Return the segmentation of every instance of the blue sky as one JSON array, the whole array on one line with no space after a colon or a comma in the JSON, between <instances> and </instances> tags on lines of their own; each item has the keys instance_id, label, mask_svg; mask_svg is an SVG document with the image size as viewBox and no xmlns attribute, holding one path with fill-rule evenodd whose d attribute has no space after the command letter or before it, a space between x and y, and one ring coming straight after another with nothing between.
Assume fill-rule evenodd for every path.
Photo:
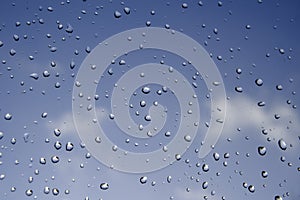
<instances>
[{"instance_id":1,"label":"blue sky","mask_svg":"<svg viewBox=\"0 0 300 200\"><path fill-rule=\"evenodd\" d=\"M16 1L2 1L0 11L0 85L0 131L4 134L0 141L0 199L95 199L178 199L183 200L206 199L274 199L278 195L285 199L299 199L300 136L299 131L299 64L299 2L295 1L217 1L88 1ZM134 137L117 126L116 119L110 119L113 89L123 87L114 85L121 77L144 63L155 63L165 69L173 68L185 78L197 96L199 108L192 111L200 116L197 134L181 158L162 169L146 173L128 173L107 167L99 158L105 157L109 160L114 154L112 149L89 154L90 144L82 145L80 134L99 134L95 133L77 133L88 129L90 121L77 121L73 118L82 108L74 109L72 99L78 100L76 81L80 81L84 89L84 82L93 82L94 77L98 77L96 92L99 97L92 110L97 117L97 125L103 126L104 134L120 148L133 152L151 152L169 145L182 125L181 120L186 114L180 108L180 98L187 94L168 89L159 96L156 90L163 90L163 85L148 83L137 88L128 101L133 106L128 110L134 122L145 125L152 123L144 120L154 100L163 106L166 119L163 127L155 136L148 138ZM104 70L104 74L79 75L92 55L96 64L108 59L103 54L113 56L114 50L100 53L95 49L106 39L127 30L148 26L184 34L203 46L207 57L199 57L199 63L194 63L180 55L160 49L138 49L115 58L108 66L96 66ZM219 124L209 121L213 115L212 101L218 104L220 112L226 111L221 136L206 157L199 158L198 152L208 130L207 123L213 128ZM220 87L224 87L227 96L223 99L213 99L220 94L216 88L210 88L213 78L200 72L214 65L202 65L206 59L213 61L222 78ZM184 49L185 40L179 40L167 46ZM266 147L267 153L263 157L257 153L260 146ZM73 151L65 151L65 145L70 141L74 146ZM286 150L280 149L278 142L282 139L287 144ZM133 77L124 88L135 85L138 81ZM145 95L141 90L145 85L152 91ZM63 145L58 151L53 145L57 140ZM100 183L108 183L109 187L106 191L100 188ZM57 128L62 131L58 138L52 131ZM59 156L59 163L50 162L53 156ZM142 176L148 177L145 184L139 183ZM260 87L255 82L256 78L264 81ZM46 186L52 190L48 195L43 192ZM152 44L145 35L145 47ZM160 36L153 43L165 43ZM214 160L213 153L221 155L219 160ZM6 113L12 114L12 119L5 120ZM40 164L40 158L46 158L46 165ZM205 163L210 167L208 171L201 169ZM28 189L34 191L30 197L25 194ZM116 52L125 49L115 44ZM39 74L37 79L30 77L33 72ZM263 178L261 172L267 170L268 176ZM146 107L139 106L142 100L146 101ZM60 191L58 195L53 194L54 187ZM248 190L251 185L255 187L254 193ZM116 11L122 14L119 18L114 16ZM170 137L164 136L168 129L171 133ZM208 187L203 189L203 182L208 182ZM236 91L235 87L242 87L242 92ZM46 70L50 73L49 77L43 75ZM83 103L91 102L84 96ZM153 113L152 119L162 114ZM261 101L265 102L264 106L256 105ZM170 152L170 160L174 160L174 155ZM172 177L171 182L166 181L168 176ZM197 65L204 67L197 71ZM47 117L40 117L46 111ZM126 163L127 167L136 163ZM175 75L168 76L175 79Z\"/></svg>"}]
</instances>

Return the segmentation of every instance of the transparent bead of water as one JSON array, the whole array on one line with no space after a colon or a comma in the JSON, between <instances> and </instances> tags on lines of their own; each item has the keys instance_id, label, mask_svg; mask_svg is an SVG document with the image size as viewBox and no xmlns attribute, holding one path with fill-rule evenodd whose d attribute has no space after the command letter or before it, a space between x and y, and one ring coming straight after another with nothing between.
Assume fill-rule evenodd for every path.
<instances>
[{"instance_id":1,"label":"transparent bead of water","mask_svg":"<svg viewBox=\"0 0 300 200\"><path fill-rule=\"evenodd\" d=\"M263 156L266 155L267 151L266 147L262 146L260 146L259 145L258 150L259 155Z\"/></svg>"},{"instance_id":2,"label":"transparent bead of water","mask_svg":"<svg viewBox=\"0 0 300 200\"><path fill-rule=\"evenodd\" d=\"M109 184L107 183L101 183L100 185L100 189L105 190L109 189Z\"/></svg>"},{"instance_id":3,"label":"transparent bead of water","mask_svg":"<svg viewBox=\"0 0 300 200\"><path fill-rule=\"evenodd\" d=\"M146 176L142 176L140 179L140 183L145 184L147 181L147 177Z\"/></svg>"}]
</instances>

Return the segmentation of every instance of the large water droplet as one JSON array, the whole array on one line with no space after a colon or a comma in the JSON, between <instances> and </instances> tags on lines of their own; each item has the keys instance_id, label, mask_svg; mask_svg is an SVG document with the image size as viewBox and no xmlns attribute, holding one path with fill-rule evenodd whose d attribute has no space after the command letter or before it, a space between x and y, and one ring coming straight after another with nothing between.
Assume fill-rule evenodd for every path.
<instances>
[{"instance_id":1,"label":"large water droplet","mask_svg":"<svg viewBox=\"0 0 300 200\"><path fill-rule=\"evenodd\" d=\"M280 139L278 142L278 144L281 150L286 150L287 149L287 145L283 139Z\"/></svg>"}]
</instances>

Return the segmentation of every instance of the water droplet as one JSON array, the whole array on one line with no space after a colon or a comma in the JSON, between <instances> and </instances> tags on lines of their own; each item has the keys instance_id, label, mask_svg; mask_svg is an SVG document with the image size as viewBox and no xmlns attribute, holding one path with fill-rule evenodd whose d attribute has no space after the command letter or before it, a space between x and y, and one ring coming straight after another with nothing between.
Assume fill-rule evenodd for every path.
<instances>
[{"instance_id":1,"label":"water droplet","mask_svg":"<svg viewBox=\"0 0 300 200\"><path fill-rule=\"evenodd\" d=\"M249 185L248 190L252 193L256 192L255 191L255 187L253 185Z\"/></svg>"},{"instance_id":2,"label":"water droplet","mask_svg":"<svg viewBox=\"0 0 300 200\"><path fill-rule=\"evenodd\" d=\"M278 144L281 150L286 150L287 149L287 145L285 141L282 139L281 138L278 142Z\"/></svg>"},{"instance_id":3,"label":"water droplet","mask_svg":"<svg viewBox=\"0 0 300 200\"><path fill-rule=\"evenodd\" d=\"M46 113L48 112L43 112L41 115L42 118L46 118L48 114Z\"/></svg>"},{"instance_id":4,"label":"water droplet","mask_svg":"<svg viewBox=\"0 0 300 200\"><path fill-rule=\"evenodd\" d=\"M203 164L202 166L202 170L205 172L208 172L209 170L209 166L207 164Z\"/></svg>"},{"instance_id":5,"label":"water droplet","mask_svg":"<svg viewBox=\"0 0 300 200\"><path fill-rule=\"evenodd\" d=\"M125 14L128 14L126 15L130 14L130 8L126 7L124 9Z\"/></svg>"},{"instance_id":6,"label":"water droplet","mask_svg":"<svg viewBox=\"0 0 300 200\"><path fill-rule=\"evenodd\" d=\"M4 119L7 120L11 120L12 119L12 115L10 113L6 113L8 114L5 114Z\"/></svg>"},{"instance_id":7,"label":"water droplet","mask_svg":"<svg viewBox=\"0 0 300 200\"><path fill-rule=\"evenodd\" d=\"M29 189L25 191L25 193L27 196L31 196L33 194L33 190Z\"/></svg>"},{"instance_id":8,"label":"water droplet","mask_svg":"<svg viewBox=\"0 0 300 200\"><path fill-rule=\"evenodd\" d=\"M264 105L267 104L263 101L261 101L256 104L260 107L266 106Z\"/></svg>"},{"instance_id":9,"label":"water droplet","mask_svg":"<svg viewBox=\"0 0 300 200\"><path fill-rule=\"evenodd\" d=\"M96 143L101 143L101 139L98 135L95 139Z\"/></svg>"},{"instance_id":10,"label":"water droplet","mask_svg":"<svg viewBox=\"0 0 300 200\"><path fill-rule=\"evenodd\" d=\"M279 84L280 85L276 85L276 89L278 90L282 90L283 88L283 86Z\"/></svg>"},{"instance_id":11,"label":"water droplet","mask_svg":"<svg viewBox=\"0 0 300 200\"><path fill-rule=\"evenodd\" d=\"M0 176L0 180L4 180L5 176L5 174L1 174Z\"/></svg>"},{"instance_id":12,"label":"water droplet","mask_svg":"<svg viewBox=\"0 0 300 200\"><path fill-rule=\"evenodd\" d=\"M190 135L185 135L184 138L186 142L191 142L192 139Z\"/></svg>"},{"instance_id":13,"label":"water droplet","mask_svg":"<svg viewBox=\"0 0 300 200\"><path fill-rule=\"evenodd\" d=\"M181 158L181 155L180 154L176 154L175 157L175 158L178 162Z\"/></svg>"},{"instance_id":14,"label":"water droplet","mask_svg":"<svg viewBox=\"0 0 300 200\"><path fill-rule=\"evenodd\" d=\"M71 142L67 142L66 147L66 151L72 151L74 147L73 143Z\"/></svg>"},{"instance_id":15,"label":"water droplet","mask_svg":"<svg viewBox=\"0 0 300 200\"><path fill-rule=\"evenodd\" d=\"M119 61L119 65L125 65L126 63L126 61L122 59L122 60Z\"/></svg>"},{"instance_id":16,"label":"water droplet","mask_svg":"<svg viewBox=\"0 0 300 200\"><path fill-rule=\"evenodd\" d=\"M148 87L143 87L142 90L143 93L146 94L150 93L150 88Z\"/></svg>"},{"instance_id":17,"label":"water droplet","mask_svg":"<svg viewBox=\"0 0 300 200\"><path fill-rule=\"evenodd\" d=\"M142 176L140 179L140 183L145 184L147 181L147 177L146 176Z\"/></svg>"},{"instance_id":18,"label":"water droplet","mask_svg":"<svg viewBox=\"0 0 300 200\"><path fill-rule=\"evenodd\" d=\"M64 30L68 33L72 33L73 31L73 27L69 24L68 24L66 29Z\"/></svg>"},{"instance_id":19,"label":"water droplet","mask_svg":"<svg viewBox=\"0 0 300 200\"><path fill-rule=\"evenodd\" d=\"M37 73L32 73L31 72L30 77L36 80L38 80L39 76Z\"/></svg>"},{"instance_id":20,"label":"water droplet","mask_svg":"<svg viewBox=\"0 0 300 200\"><path fill-rule=\"evenodd\" d=\"M242 73L242 69L238 68L237 67L236 72L237 74L241 74Z\"/></svg>"},{"instance_id":21,"label":"water droplet","mask_svg":"<svg viewBox=\"0 0 300 200\"><path fill-rule=\"evenodd\" d=\"M263 80L259 78L255 80L256 85L258 86L262 86L263 84Z\"/></svg>"},{"instance_id":22,"label":"water droplet","mask_svg":"<svg viewBox=\"0 0 300 200\"><path fill-rule=\"evenodd\" d=\"M11 140L11 144L14 144L12 145L16 144L16 138L12 138Z\"/></svg>"},{"instance_id":23,"label":"water droplet","mask_svg":"<svg viewBox=\"0 0 300 200\"><path fill-rule=\"evenodd\" d=\"M188 9L188 4L187 3L183 3L182 6L182 8L186 9L187 7Z\"/></svg>"},{"instance_id":24,"label":"water droplet","mask_svg":"<svg viewBox=\"0 0 300 200\"><path fill-rule=\"evenodd\" d=\"M219 154L215 152L214 154L213 152L213 156L216 162L217 161L220 159L220 155Z\"/></svg>"},{"instance_id":25,"label":"water droplet","mask_svg":"<svg viewBox=\"0 0 300 200\"><path fill-rule=\"evenodd\" d=\"M119 11L115 11L114 14L115 19L116 18L120 18L121 17L121 13Z\"/></svg>"},{"instance_id":26,"label":"water droplet","mask_svg":"<svg viewBox=\"0 0 300 200\"><path fill-rule=\"evenodd\" d=\"M54 134L57 138L58 137L62 134L61 133L60 129L56 128L55 130L54 128Z\"/></svg>"},{"instance_id":27,"label":"water droplet","mask_svg":"<svg viewBox=\"0 0 300 200\"><path fill-rule=\"evenodd\" d=\"M74 61L71 61L70 64L70 68L73 69L75 68L76 64Z\"/></svg>"},{"instance_id":28,"label":"water droplet","mask_svg":"<svg viewBox=\"0 0 300 200\"><path fill-rule=\"evenodd\" d=\"M0 140L4 137L4 133L0 131Z\"/></svg>"},{"instance_id":29,"label":"water droplet","mask_svg":"<svg viewBox=\"0 0 300 200\"><path fill-rule=\"evenodd\" d=\"M171 176L167 176L167 182L170 183L171 183L172 177Z\"/></svg>"},{"instance_id":30,"label":"water droplet","mask_svg":"<svg viewBox=\"0 0 300 200\"><path fill-rule=\"evenodd\" d=\"M203 189L207 189L208 187L208 181L207 183L206 181L202 183L202 187Z\"/></svg>"},{"instance_id":31,"label":"water droplet","mask_svg":"<svg viewBox=\"0 0 300 200\"><path fill-rule=\"evenodd\" d=\"M281 48L279 50L280 54L284 54L285 52L285 50Z\"/></svg>"},{"instance_id":32,"label":"water droplet","mask_svg":"<svg viewBox=\"0 0 300 200\"><path fill-rule=\"evenodd\" d=\"M281 196L277 195L273 198L276 200L283 200Z\"/></svg>"},{"instance_id":33,"label":"water droplet","mask_svg":"<svg viewBox=\"0 0 300 200\"><path fill-rule=\"evenodd\" d=\"M101 183L100 185L100 189L105 190L109 189L109 184L107 183Z\"/></svg>"},{"instance_id":34,"label":"water droplet","mask_svg":"<svg viewBox=\"0 0 300 200\"><path fill-rule=\"evenodd\" d=\"M143 118L147 121L151 121L151 116L149 115L147 115Z\"/></svg>"},{"instance_id":35,"label":"water droplet","mask_svg":"<svg viewBox=\"0 0 300 200\"><path fill-rule=\"evenodd\" d=\"M54 144L54 147L57 149L55 150L59 150L62 146L62 144L58 141L57 140Z\"/></svg>"},{"instance_id":36,"label":"water droplet","mask_svg":"<svg viewBox=\"0 0 300 200\"><path fill-rule=\"evenodd\" d=\"M263 178L267 178L268 176L268 172L266 171L262 171L261 174Z\"/></svg>"},{"instance_id":37,"label":"water droplet","mask_svg":"<svg viewBox=\"0 0 300 200\"><path fill-rule=\"evenodd\" d=\"M39 164L44 164L42 165L46 164L46 159L43 157L41 157L39 162L41 163Z\"/></svg>"},{"instance_id":38,"label":"water droplet","mask_svg":"<svg viewBox=\"0 0 300 200\"><path fill-rule=\"evenodd\" d=\"M56 196L59 194L59 190L57 188L53 188L52 190L52 194Z\"/></svg>"},{"instance_id":39,"label":"water droplet","mask_svg":"<svg viewBox=\"0 0 300 200\"><path fill-rule=\"evenodd\" d=\"M249 24L245 26L247 30L248 29L251 29L251 26Z\"/></svg>"},{"instance_id":40,"label":"water droplet","mask_svg":"<svg viewBox=\"0 0 300 200\"><path fill-rule=\"evenodd\" d=\"M237 86L236 88L235 86L235 91L240 93L243 92L243 88L241 86Z\"/></svg>"},{"instance_id":41,"label":"water droplet","mask_svg":"<svg viewBox=\"0 0 300 200\"><path fill-rule=\"evenodd\" d=\"M43 74L44 77L49 77L50 75L51 74L47 71L44 71Z\"/></svg>"},{"instance_id":42,"label":"water droplet","mask_svg":"<svg viewBox=\"0 0 300 200\"><path fill-rule=\"evenodd\" d=\"M52 155L51 160L53 163L58 163L59 161L59 157L57 156L53 156Z\"/></svg>"},{"instance_id":43,"label":"water droplet","mask_svg":"<svg viewBox=\"0 0 300 200\"><path fill-rule=\"evenodd\" d=\"M258 150L259 155L263 156L266 155L267 151L266 147L260 146L259 145Z\"/></svg>"},{"instance_id":44,"label":"water droplet","mask_svg":"<svg viewBox=\"0 0 300 200\"><path fill-rule=\"evenodd\" d=\"M142 100L141 102L140 100L140 105L141 107L145 107L146 105L146 101Z\"/></svg>"},{"instance_id":45,"label":"water droplet","mask_svg":"<svg viewBox=\"0 0 300 200\"><path fill-rule=\"evenodd\" d=\"M30 140L29 139L30 134L28 133L24 133L23 138L25 143L26 143Z\"/></svg>"}]
</instances>

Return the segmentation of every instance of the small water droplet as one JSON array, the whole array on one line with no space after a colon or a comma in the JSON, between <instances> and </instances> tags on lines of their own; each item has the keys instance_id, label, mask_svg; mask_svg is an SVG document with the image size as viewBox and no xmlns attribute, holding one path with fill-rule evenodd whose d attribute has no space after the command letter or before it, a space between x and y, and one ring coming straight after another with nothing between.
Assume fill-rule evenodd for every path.
<instances>
[{"instance_id":1,"label":"small water droplet","mask_svg":"<svg viewBox=\"0 0 300 200\"><path fill-rule=\"evenodd\" d=\"M96 143L101 143L101 139L98 135L95 139Z\"/></svg>"},{"instance_id":2,"label":"small water droplet","mask_svg":"<svg viewBox=\"0 0 300 200\"><path fill-rule=\"evenodd\" d=\"M48 114L46 113L48 112L43 112L41 115L42 118L46 118Z\"/></svg>"},{"instance_id":3,"label":"small water droplet","mask_svg":"<svg viewBox=\"0 0 300 200\"><path fill-rule=\"evenodd\" d=\"M143 93L146 94L150 93L150 88L148 87L143 87L142 90Z\"/></svg>"},{"instance_id":4,"label":"small water droplet","mask_svg":"<svg viewBox=\"0 0 300 200\"><path fill-rule=\"evenodd\" d=\"M55 130L54 128L54 134L57 138L58 137L62 134L61 133L60 129L56 128Z\"/></svg>"},{"instance_id":5,"label":"small water droplet","mask_svg":"<svg viewBox=\"0 0 300 200\"><path fill-rule=\"evenodd\" d=\"M33 190L29 189L25 191L25 194L28 196L32 196L33 192Z\"/></svg>"},{"instance_id":6,"label":"small water droplet","mask_svg":"<svg viewBox=\"0 0 300 200\"><path fill-rule=\"evenodd\" d=\"M188 4L187 3L183 3L182 6L182 8L186 9L187 7L188 9Z\"/></svg>"},{"instance_id":7,"label":"small water droplet","mask_svg":"<svg viewBox=\"0 0 300 200\"><path fill-rule=\"evenodd\" d=\"M263 178L267 178L268 176L268 172L266 171L262 171L261 174Z\"/></svg>"},{"instance_id":8,"label":"small water droplet","mask_svg":"<svg viewBox=\"0 0 300 200\"><path fill-rule=\"evenodd\" d=\"M59 157L57 156L53 156L52 155L51 160L53 163L58 163L59 161Z\"/></svg>"},{"instance_id":9,"label":"small water droplet","mask_svg":"<svg viewBox=\"0 0 300 200\"><path fill-rule=\"evenodd\" d=\"M175 158L178 162L181 158L181 155L180 154L176 154L175 157Z\"/></svg>"},{"instance_id":10,"label":"small water droplet","mask_svg":"<svg viewBox=\"0 0 300 200\"><path fill-rule=\"evenodd\" d=\"M62 144L58 141L57 140L54 144L55 149L58 150L62 147Z\"/></svg>"},{"instance_id":11,"label":"small water droplet","mask_svg":"<svg viewBox=\"0 0 300 200\"><path fill-rule=\"evenodd\" d=\"M171 183L172 177L171 176L167 176L167 182L170 183Z\"/></svg>"},{"instance_id":12,"label":"small water droplet","mask_svg":"<svg viewBox=\"0 0 300 200\"><path fill-rule=\"evenodd\" d=\"M4 137L4 133L0 131L0 140Z\"/></svg>"},{"instance_id":13,"label":"small water droplet","mask_svg":"<svg viewBox=\"0 0 300 200\"><path fill-rule=\"evenodd\" d=\"M42 165L46 164L46 159L43 157L41 157L39 162L41 163L39 164L44 164Z\"/></svg>"},{"instance_id":14,"label":"small water droplet","mask_svg":"<svg viewBox=\"0 0 300 200\"><path fill-rule=\"evenodd\" d=\"M147 177L146 176L142 176L140 179L140 183L145 184L147 181Z\"/></svg>"},{"instance_id":15,"label":"small water droplet","mask_svg":"<svg viewBox=\"0 0 300 200\"><path fill-rule=\"evenodd\" d=\"M59 194L59 190L57 188L53 188L52 190L52 194L56 196Z\"/></svg>"},{"instance_id":16,"label":"small water droplet","mask_svg":"<svg viewBox=\"0 0 300 200\"><path fill-rule=\"evenodd\" d=\"M255 80L256 85L258 86L262 86L263 84L263 80L259 78Z\"/></svg>"},{"instance_id":17,"label":"small water droplet","mask_svg":"<svg viewBox=\"0 0 300 200\"><path fill-rule=\"evenodd\" d=\"M283 88L283 86L279 84L280 85L276 85L276 89L278 90L282 90Z\"/></svg>"},{"instance_id":18,"label":"small water droplet","mask_svg":"<svg viewBox=\"0 0 300 200\"><path fill-rule=\"evenodd\" d=\"M281 196L277 195L274 197L274 200L283 200Z\"/></svg>"},{"instance_id":19,"label":"small water droplet","mask_svg":"<svg viewBox=\"0 0 300 200\"><path fill-rule=\"evenodd\" d=\"M190 135L186 135L185 134L184 139L186 142L191 142L192 139Z\"/></svg>"},{"instance_id":20,"label":"small water droplet","mask_svg":"<svg viewBox=\"0 0 300 200\"><path fill-rule=\"evenodd\" d=\"M260 146L259 145L258 150L259 155L263 156L266 155L267 151L266 147L262 146Z\"/></svg>"},{"instance_id":21,"label":"small water droplet","mask_svg":"<svg viewBox=\"0 0 300 200\"><path fill-rule=\"evenodd\" d=\"M7 120L11 120L12 118L12 114L8 113L6 115L5 113L4 119Z\"/></svg>"},{"instance_id":22,"label":"small water droplet","mask_svg":"<svg viewBox=\"0 0 300 200\"><path fill-rule=\"evenodd\" d=\"M109 184L107 183L101 183L100 185L100 189L105 190L109 189Z\"/></svg>"},{"instance_id":23,"label":"small water droplet","mask_svg":"<svg viewBox=\"0 0 300 200\"><path fill-rule=\"evenodd\" d=\"M114 14L115 19L116 18L120 18L122 16L120 12L119 11L115 11Z\"/></svg>"},{"instance_id":24,"label":"small water droplet","mask_svg":"<svg viewBox=\"0 0 300 200\"><path fill-rule=\"evenodd\" d=\"M130 8L126 7L124 9L125 14L128 14L126 15L130 14Z\"/></svg>"},{"instance_id":25,"label":"small water droplet","mask_svg":"<svg viewBox=\"0 0 300 200\"><path fill-rule=\"evenodd\" d=\"M241 86L237 86L236 88L235 86L235 91L240 93L243 92L243 88Z\"/></svg>"}]
</instances>

